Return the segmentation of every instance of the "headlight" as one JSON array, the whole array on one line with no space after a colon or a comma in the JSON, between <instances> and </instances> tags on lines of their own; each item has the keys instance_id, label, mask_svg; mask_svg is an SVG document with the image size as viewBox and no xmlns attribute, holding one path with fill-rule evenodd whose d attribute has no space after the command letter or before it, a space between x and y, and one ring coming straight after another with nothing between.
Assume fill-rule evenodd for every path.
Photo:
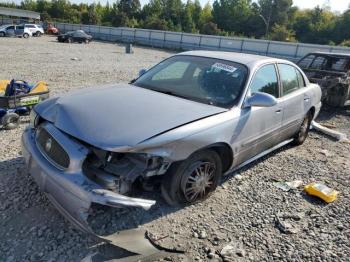
<instances>
[{"instance_id":1,"label":"headlight","mask_svg":"<svg viewBox=\"0 0 350 262\"><path fill-rule=\"evenodd\" d=\"M32 109L30 113L30 127L35 128L37 127L39 119L39 115Z\"/></svg>"}]
</instances>

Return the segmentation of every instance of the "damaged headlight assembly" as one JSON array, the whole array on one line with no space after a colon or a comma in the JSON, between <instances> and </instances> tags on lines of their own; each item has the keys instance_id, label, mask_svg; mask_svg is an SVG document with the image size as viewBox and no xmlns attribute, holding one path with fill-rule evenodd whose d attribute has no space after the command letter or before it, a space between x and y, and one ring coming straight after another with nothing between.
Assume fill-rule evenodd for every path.
<instances>
[{"instance_id":1,"label":"damaged headlight assembly","mask_svg":"<svg viewBox=\"0 0 350 262\"><path fill-rule=\"evenodd\" d=\"M150 177L164 174L169 167L169 163L165 161L162 157L143 153L122 153L110 152L97 149L93 149L91 154L86 159L83 166L83 171L87 177L109 190L122 194L125 194L131 191L131 186L136 179L146 180Z\"/></svg>"}]
</instances>

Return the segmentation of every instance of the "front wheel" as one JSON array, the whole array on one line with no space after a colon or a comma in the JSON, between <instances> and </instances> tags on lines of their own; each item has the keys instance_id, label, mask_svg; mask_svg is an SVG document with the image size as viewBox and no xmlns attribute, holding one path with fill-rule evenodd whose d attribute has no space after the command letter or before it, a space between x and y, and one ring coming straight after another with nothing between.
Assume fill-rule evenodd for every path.
<instances>
[{"instance_id":1,"label":"front wheel","mask_svg":"<svg viewBox=\"0 0 350 262\"><path fill-rule=\"evenodd\" d=\"M41 36L41 32L39 31L38 32L37 31L35 35L37 36L35 37L40 37Z\"/></svg>"},{"instance_id":2,"label":"front wheel","mask_svg":"<svg viewBox=\"0 0 350 262\"><path fill-rule=\"evenodd\" d=\"M186 160L182 162L173 164L163 178L161 189L163 197L167 203L174 206L184 204L191 204L199 202L209 197L216 188L220 180L222 173L222 164L219 156L214 150L203 150L192 155Z\"/></svg>"},{"instance_id":3,"label":"front wheel","mask_svg":"<svg viewBox=\"0 0 350 262\"><path fill-rule=\"evenodd\" d=\"M309 111L305 117L304 118L299 130L295 136L294 135L294 139L292 143L295 145L299 145L303 144L306 139L308 135L311 123L313 117L312 112Z\"/></svg>"}]
</instances>

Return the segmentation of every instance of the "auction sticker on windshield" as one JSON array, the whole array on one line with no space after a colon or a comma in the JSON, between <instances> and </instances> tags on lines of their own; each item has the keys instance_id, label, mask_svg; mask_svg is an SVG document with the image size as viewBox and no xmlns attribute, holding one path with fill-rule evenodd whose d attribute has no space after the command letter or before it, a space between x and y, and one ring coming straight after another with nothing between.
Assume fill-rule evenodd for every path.
<instances>
[{"instance_id":1,"label":"auction sticker on windshield","mask_svg":"<svg viewBox=\"0 0 350 262\"><path fill-rule=\"evenodd\" d=\"M218 63L214 63L216 64L212 65L213 68L217 68L228 72L232 73L238 69L233 66L227 65L228 64Z\"/></svg>"}]
</instances>

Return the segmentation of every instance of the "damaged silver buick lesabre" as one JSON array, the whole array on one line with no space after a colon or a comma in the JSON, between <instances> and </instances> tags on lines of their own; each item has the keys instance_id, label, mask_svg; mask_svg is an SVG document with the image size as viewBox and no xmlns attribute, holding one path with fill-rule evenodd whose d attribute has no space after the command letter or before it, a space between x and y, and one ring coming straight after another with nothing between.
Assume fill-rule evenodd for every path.
<instances>
[{"instance_id":1,"label":"damaged silver buick lesabre","mask_svg":"<svg viewBox=\"0 0 350 262\"><path fill-rule=\"evenodd\" d=\"M293 139L294 145L302 144L307 136L310 124L320 110L321 89L318 85L310 83L302 71L294 64L284 60L252 55L225 52L191 51L172 56L147 71L141 69L139 77L128 84L86 89L44 101L35 107L31 115L31 123L22 136L22 151L30 173L55 206L68 218L83 229L87 229L86 220L90 207L94 203L116 207L130 206L149 209L156 201L132 197L131 191L136 184L150 190L155 185L159 185L163 196L169 204L191 204L207 198L216 188L222 175L286 140Z\"/></svg>"}]
</instances>

